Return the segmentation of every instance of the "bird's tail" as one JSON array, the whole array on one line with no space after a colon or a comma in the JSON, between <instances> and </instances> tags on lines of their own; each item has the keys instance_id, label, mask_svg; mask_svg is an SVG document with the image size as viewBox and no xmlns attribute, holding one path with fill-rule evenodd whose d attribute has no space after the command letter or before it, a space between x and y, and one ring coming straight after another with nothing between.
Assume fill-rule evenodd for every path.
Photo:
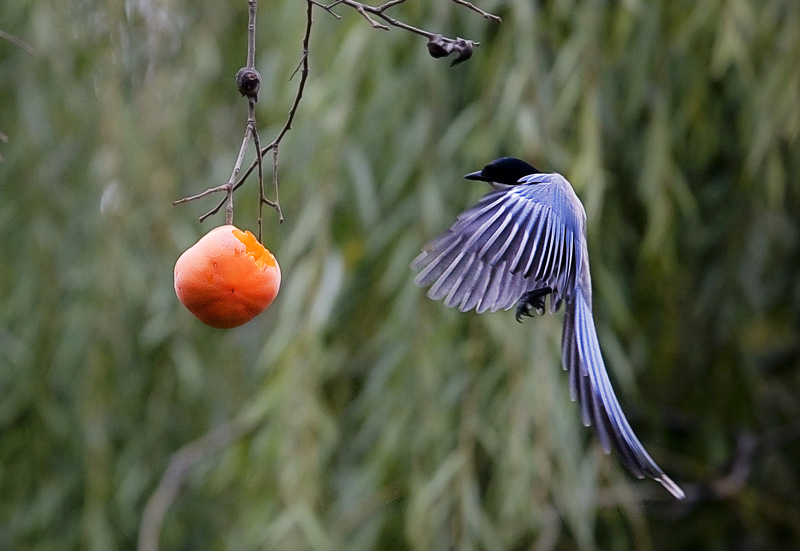
<instances>
[{"instance_id":1,"label":"bird's tail","mask_svg":"<svg viewBox=\"0 0 800 551\"><path fill-rule=\"evenodd\" d=\"M580 403L583 422L587 425L594 424L604 450L609 454L611 442L617 448L625 465L639 478L650 477L661 483L677 499L685 499L684 491L668 477L655 463L631 429L612 387L601 354L591 307L580 290L566 308L562 340L563 368L569 371L571 397Z\"/></svg>"}]
</instances>

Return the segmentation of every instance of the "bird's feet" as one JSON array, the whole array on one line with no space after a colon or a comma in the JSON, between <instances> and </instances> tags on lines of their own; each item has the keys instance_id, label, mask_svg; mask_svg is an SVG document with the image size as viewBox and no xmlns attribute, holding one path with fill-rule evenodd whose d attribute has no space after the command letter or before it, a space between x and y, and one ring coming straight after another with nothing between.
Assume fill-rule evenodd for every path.
<instances>
[{"instance_id":1,"label":"bird's feet","mask_svg":"<svg viewBox=\"0 0 800 551\"><path fill-rule=\"evenodd\" d=\"M524 293L518 303L515 316L516 320L521 323L524 316L530 317L534 317L532 310L539 315L543 315L545 308L545 302L546 296L552 292L552 288L546 287L545 288L537 289Z\"/></svg>"}]
</instances>

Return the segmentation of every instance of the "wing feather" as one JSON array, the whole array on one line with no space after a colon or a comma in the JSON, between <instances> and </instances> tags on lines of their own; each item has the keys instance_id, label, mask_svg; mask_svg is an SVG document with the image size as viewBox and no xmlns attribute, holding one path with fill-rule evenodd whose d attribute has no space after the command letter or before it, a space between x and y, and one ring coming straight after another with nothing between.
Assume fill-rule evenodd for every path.
<instances>
[{"instance_id":1,"label":"wing feather","mask_svg":"<svg viewBox=\"0 0 800 551\"><path fill-rule=\"evenodd\" d=\"M575 240L579 238L580 221L564 215L573 212L553 203L558 194L547 188L568 185L564 179L518 186L489 193L474 206L461 214L448 232L430 241L412 264L412 268L419 271L414 281L421 286L430 286L428 296L436 300L443 299L448 307L458 306L463 311L475 309L479 312L511 308L526 291L548 287L553 288L555 301L551 301L551 308L573 293L567 286L578 269L572 251L576 250Z\"/></svg>"},{"instance_id":2,"label":"wing feather","mask_svg":"<svg viewBox=\"0 0 800 551\"><path fill-rule=\"evenodd\" d=\"M523 232L520 234L519 241L515 247L517 251L511 264L512 271L516 273L522 271L522 262L528 262L522 259L528 259L533 253L534 247L534 243L531 238L534 234L537 225L539 220L539 215L542 208L541 204L535 203L530 210L526 210L526 216L520 220L520 226Z\"/></svg>"},{"instance_id":3,"label":"wing feather","mask_svg":"<svg viewBox=\"0 0 800 551\"><path fill-rule=\"evenodd\" d=\"M418 273L414 280L419 285L429 287L428 296L464 311L475 310L479 312L511 308L527 291L551 289L550 311L555 311L562 302L567 303L562 338L562 357L564 369L568 371L570 397L579 403L581 419L586 426L594 425L602 447L608 453L613 445L618 451L624 464L638 477L649 476L660 482L676 497L683 498L683 492L654 462L631 429L612 388L602 357L591 311L591 288L585 241L585 214L569 183L558 174L534 174L521 180L519 185L489 193L474 206L462 213L447 232L430 241L411 265Z\"/></svg>"},{"instance_id":4,"label":"wing feather","mask_svg":"<svg viewBox=\"0 0 800 551\"><path fill-rule=\"evenodd\" d=\"M547 223L543 232L541 248L538 252L538 258L536 270L531 273L536 280L543 281L547 279L547 268L554 249L553 242L554 225L552 217L547 217Z\"/></svg>"}]
</instances>

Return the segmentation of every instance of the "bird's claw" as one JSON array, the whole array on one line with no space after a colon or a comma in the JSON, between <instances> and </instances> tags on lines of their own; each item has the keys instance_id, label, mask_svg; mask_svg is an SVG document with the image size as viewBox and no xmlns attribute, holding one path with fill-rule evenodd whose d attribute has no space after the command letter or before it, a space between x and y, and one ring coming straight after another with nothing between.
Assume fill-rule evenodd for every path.
<instances>
[{"instance_id":1,"label":"bird's claw","mask_svg":"<svg viewBox=\"0 0 800 551\"><path fill-rule=\"evenodd\" d=\"M529 304L520 302L517 306L515 316L516 320L520 323L524 322L523 321L523 317L535 317L535 313L531 313L532 308ZM535 308L536 314L541 315L543 312L543 308Z\"/></svg>"},{"instance_id":2,"label":"bird's claw","mask_svg":"<svg viewBox=\"0 0 800 551\"><path fill-rule=\"evenodd\" d=\"M516 309L515 317L518 322L522 323L524 317L532 317L543 314L545 310L545 300L547 295L551 292L551 288L546 288L527 292L521 297ZM531 312L534 310L535 314Z\"/></svg>"}]
</instances>

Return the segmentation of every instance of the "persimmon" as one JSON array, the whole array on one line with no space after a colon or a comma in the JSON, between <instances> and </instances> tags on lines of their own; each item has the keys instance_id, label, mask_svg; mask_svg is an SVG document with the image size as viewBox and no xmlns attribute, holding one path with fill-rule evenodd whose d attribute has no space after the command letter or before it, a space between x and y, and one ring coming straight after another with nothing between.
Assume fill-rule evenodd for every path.
<instances>
[{"instance_id":1,"label":"persimmon","mask_svg":"<svg viewBox=\"0 0 800 551\"><path fill-rule=\"evenodd\" d=\"M280 268L274 256L248 231L242 231L232 225L225 225L213 229L180 256L176 263L174 271L174 285L176 294L185 307L201 321L215 328L233 328L248 322L268 307L277 295L281 280Z\"/></svg>"}]
</instances>

